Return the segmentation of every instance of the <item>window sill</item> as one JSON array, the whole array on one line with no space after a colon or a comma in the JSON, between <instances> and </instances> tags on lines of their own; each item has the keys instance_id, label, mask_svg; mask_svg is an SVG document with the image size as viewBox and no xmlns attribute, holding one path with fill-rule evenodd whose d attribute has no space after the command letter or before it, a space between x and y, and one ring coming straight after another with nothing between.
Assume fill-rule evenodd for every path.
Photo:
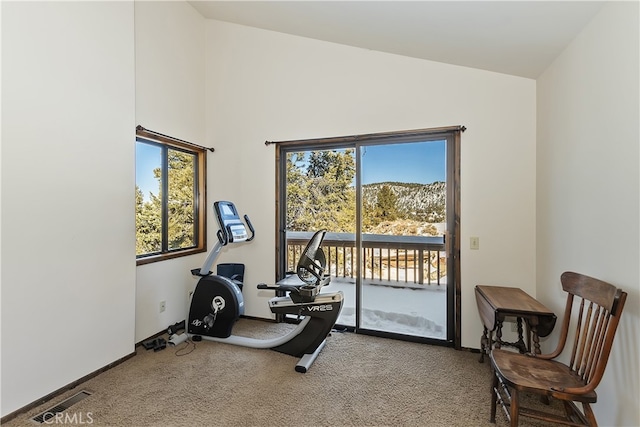
<instances>
[{"instance_id":1,"label":"window sill","mask_svg":"<svg viewBox=\"0 0 640 427\"><path fill-rule=\"evenodd\" d=\"M144 265L148 264L181 257L193 255L199 253L206 252L206 248L195 248L191 249L166 253L154 255L147 256L136 259L136 266Z\"/></svg>"}]
</instances>

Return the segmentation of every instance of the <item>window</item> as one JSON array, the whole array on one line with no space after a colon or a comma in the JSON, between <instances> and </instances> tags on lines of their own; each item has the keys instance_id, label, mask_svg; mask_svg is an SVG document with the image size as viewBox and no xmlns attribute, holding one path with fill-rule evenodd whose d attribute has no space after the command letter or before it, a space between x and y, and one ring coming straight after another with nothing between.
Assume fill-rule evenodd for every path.
<instances>
[{"instance_id":1,"label":"window","mask_svg":"<svg viewBox=\"0 0 640 427\"><path fill-rule=\"evenodd\" d=\"M138 127L136 134L136 257L138 265L206 251L205 230L206 211L205 192L206 155L205 148L183 141L152 132Z\"/></svg>"}]
</instances>

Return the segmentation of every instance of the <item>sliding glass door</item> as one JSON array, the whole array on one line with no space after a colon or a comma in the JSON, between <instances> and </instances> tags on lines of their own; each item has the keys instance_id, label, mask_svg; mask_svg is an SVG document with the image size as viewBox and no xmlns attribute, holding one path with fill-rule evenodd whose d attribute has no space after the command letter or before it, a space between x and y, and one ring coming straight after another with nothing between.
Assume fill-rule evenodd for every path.
<instances>
[{"instance_id":1,"label":"sliding glass door","mask_svg":"<svg viewBox=\"0 0 640 427\"><path fill-rule=\"evenodd\" d=\"M343 291L346 299L337 324L358 332L411 340L454 343L454 287L452 247L447 240L456 234L454 209L453 160L453 133L425 132L418 135L397 134L381 137L354 139L346 138L278 143L277 151L278 167L278 279L282 279L288 271L293 271L301 251L312 234L319 229L328 230L323 245L331 275L331 284L323 288L323 292Z\"/></svg>"}]
</instances>

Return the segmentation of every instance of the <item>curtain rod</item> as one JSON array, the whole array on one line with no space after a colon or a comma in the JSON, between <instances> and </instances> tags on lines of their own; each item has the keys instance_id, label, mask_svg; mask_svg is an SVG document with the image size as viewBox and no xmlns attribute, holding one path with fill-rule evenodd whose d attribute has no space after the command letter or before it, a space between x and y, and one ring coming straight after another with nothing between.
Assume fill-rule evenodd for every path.
<instances>
[{"instance_id":1,"label":"curtain rod","mask_svg":"<svg viewBox=\"0 0 640 427\"><path fill-rule=\"evenodd\" d=\"M265 141L265 146L268 146L272 144L281 144L295 142L341 142L356 141L366 139L379 139L391 137L397 137L419 135L425 135L425 136L442 133L459 131L464 132L468 129L464 126L448 126L450 127L445 127L404 131L367 134L354 135L348 136L310 139L279 141Z\"/></svg>"},{"instance_id":2,"label":"curtain rod","mask_svg":"<svg viewBox=\"0 0 640 427\"><path fill-rule=\"evenodd\" d=\"M136 126L136 131L140 132L140 131L163 138L165 138L171 141L178 142L196 147L213 152L216 150L211 147L206 147L187 141L180 139L167 135L154 131L147 129L140 125Z\"/></svg>"}]
</instances>

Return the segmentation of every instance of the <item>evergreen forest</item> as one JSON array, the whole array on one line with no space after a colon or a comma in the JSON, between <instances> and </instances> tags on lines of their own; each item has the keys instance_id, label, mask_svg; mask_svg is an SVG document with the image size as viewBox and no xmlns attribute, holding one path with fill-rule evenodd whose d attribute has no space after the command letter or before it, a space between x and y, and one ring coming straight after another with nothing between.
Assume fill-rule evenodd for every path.
<instances>
[{"instance_id":1,"label":"evergreen forest","mask_svg":"<svg viewBox=\"0 0 640 427\"><path fill-rule=\"evenodd\" d=\"M290 231L310 231L322 229L339 233L355 233L356 197L354 184L356 171L353 149L287 153L286 162L286 229ZM437 230L432 224L445 222L445 182L425 184L385 182L363 185L363 232L372 234L437 235ZM167 169L167 250L190 247L195 245L194 214L194 156L177 150L168 150ZM159 253L162 249L162 199L163 189L161 168L156 168L153 172L158 182L158 194L151 192L146 198L140 188L136 186L136 255Z\"/></svg>"}]
</instances>

